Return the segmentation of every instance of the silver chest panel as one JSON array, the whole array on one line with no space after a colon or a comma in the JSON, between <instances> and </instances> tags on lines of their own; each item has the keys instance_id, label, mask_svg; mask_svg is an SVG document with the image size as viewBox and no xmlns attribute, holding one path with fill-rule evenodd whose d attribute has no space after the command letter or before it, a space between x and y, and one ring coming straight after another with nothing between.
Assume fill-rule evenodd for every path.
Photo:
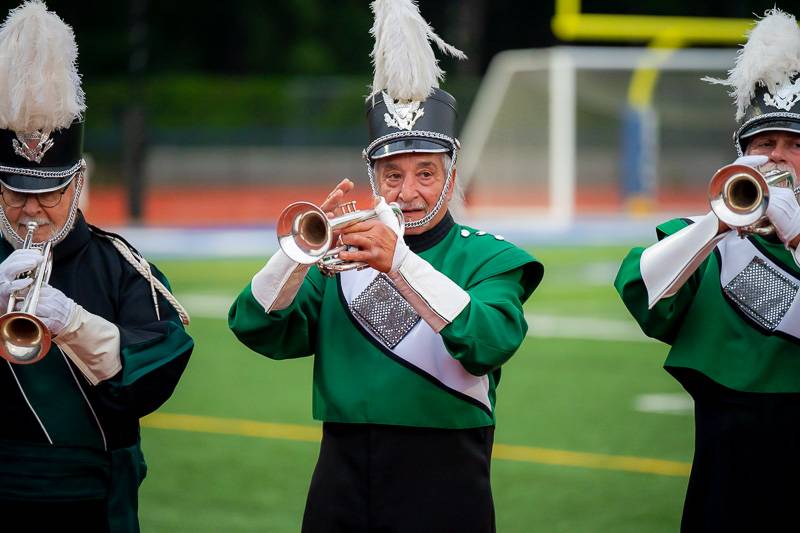
<instances>
[{"instance_id":1,"label":"silver chest panel","mask_svg":"<svg viewBox=\"0 0 800 533\"><path fill-rule=\"evenodd\" d=\"M771 331L775 330L790 308L798 290L798 284L758 257L754 257L750 263L724 287L724 291L739 308L749 317L763 327Z\"/></svg>"},{"instance_id":2,"label":"silver chest panel","mask_svg":"<svg viewBox=\"0 0 800 533\"><path fill-rule=\"evenodd\" d=\"M420 317L409 303L402 296L387 277L383 274L379 274L350 304L351 312L363 321L373 334L389 348L394 348L419 321Z\"/></svg>"}]
</instances>

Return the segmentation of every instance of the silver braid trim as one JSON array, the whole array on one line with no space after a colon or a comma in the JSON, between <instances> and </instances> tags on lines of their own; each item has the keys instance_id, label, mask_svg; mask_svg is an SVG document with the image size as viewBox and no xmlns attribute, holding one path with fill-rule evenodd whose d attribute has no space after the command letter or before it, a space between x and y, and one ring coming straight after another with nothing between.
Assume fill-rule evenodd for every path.
<instances>
[{"instance_id":1,"label":"silver braid trim","mask_svg":"<svg viewBox=\"0 0 800 533\"><path fill-rule=\"evenodd\" d=\"M43 178L61 178L73 175L80 170L85 164L84 160L82 159L71 167L65 170L59 171L50 171L26 168L12 167L0 165L0 172Z\"/></svg>"},{"instance_id":2,"label":"silver braid trim","mask_svg":"<svg viewBox=\"0 0 800 533\"><path fill-rule=\"evenodd\" d=\"M380 196L380 192L374 175L372 162L368 154L377 146L381 145L396 139L411 138L432 138L446 141L452 146L452 158L446 174L446 180L443 189L432 210L419 220L411 222L405 222L404 228L415 228L424 226L434 219L444 204L447 195L452 185L452 176L457 160L460 144L458 140L446 135L437 132L427 131L414 131L410 132L395 132L376 139L366 147L362 154L366 164L370 185L375 196Z\"/></svg>"},{"instance_id":3,"label":"silver braid trim","mask_svg":"<svg viewBox=\"0 0 800 533\"><path fill-rule=\"evenodd\" d=\"M364 150L364 157L369 159L369 154L378 146L397 139L414 138L431 138L441 140L448 142L451 146L455 147L459 144L457 140L444 134L432 131L401 131L388 134L378 138L371 142Z\"/></svg>"},{"instance_id":4,"label":"silver braid trim","mask_svg":"<svg viewBox=\"0 0 800 533\"><path fill-rule=\"evenodd\" d=\"M124 242L117 238L106 234L99 234L103 237L107 238L119 252L134 268L140 274L150 282L156 314L160 320L160 314L155 291L161 294L169 303L178 314L182 323L189 326L190 318L186 310L165 286L152 273L149 263L142 257L134 253Z\"/></svg>"}]
</instances>

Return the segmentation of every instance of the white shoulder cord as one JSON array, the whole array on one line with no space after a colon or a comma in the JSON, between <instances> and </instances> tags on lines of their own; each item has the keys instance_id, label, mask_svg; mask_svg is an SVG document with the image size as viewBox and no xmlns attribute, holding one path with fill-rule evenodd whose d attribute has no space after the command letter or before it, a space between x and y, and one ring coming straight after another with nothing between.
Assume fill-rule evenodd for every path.
<instances>
[{"instance_id":1,"label":"white shoulder cord","mask_svg":"<svg viewBox=\"0 0 800 533\"><path fill-rule=\"evenodd\" d=\"M153 276L149 263L143 257L135 255L126 244L119 239L106 234L102 236L110 240L110 241L125 259L144 277L149 280L155 309L157 317L160 321L160 316L156 292L157 291L166 299L179 315L181 322L185 325L189 325L190 321L190 317L185 309L172 294L158 279Z\"/></svg>"}]
</instances>

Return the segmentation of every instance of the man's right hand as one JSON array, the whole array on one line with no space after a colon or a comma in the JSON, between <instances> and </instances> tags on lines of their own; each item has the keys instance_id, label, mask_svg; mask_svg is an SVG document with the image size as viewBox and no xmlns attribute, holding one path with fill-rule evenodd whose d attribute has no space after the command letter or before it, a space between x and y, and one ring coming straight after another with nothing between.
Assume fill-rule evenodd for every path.
<instances>
[{"instance_id":1,"label":"man's right hand","mask_svg":"<svg viewBox=\"0 0 800 533\"><path fill-rule=\"evenodd\" d=\"M35 249L19 249L11 253L0 265L0 302L7 302L11 293L23 289L32 283L31 277L26 277L21 279L17 279L18 275L32 270L42 263L43 257L41 253Z\"/></svg>"},{"instance_id":2,"label":"man's right hand","mask_svg":"<svg viewBox=\"0 0 800 533\"><path fill-rule=\"evenodd\" d=\"M800 206L794 191L785 187L773 187L769 187L770 195L766 213L776 232L781 241L789 248L797 248L800 236Z\"/></svg>"},{"instance_id":3,"label":"man's right hand","mask_svg":"<svg viewBox=\"0 0 800 533\"><path fill-rule=\"evenodd\" d=\"M768 156L758 155L745 155L738 158L730 164L735 165L744 165L755 169L766 164L769 160ZM720 220L719 221L718 234L720 234L731 229L730 227Z\"/></svg>"},{"instance_id":4,"label":"man's right hand","mask_svg":"<svg viewBox=\"0 0 800 533\"><path fill-rule=\"evenodd\" d=\"M338 215L342 215L341 210L337 211L338 206L344 202L345 198L354 188L354 183L350 180L346 178L339 182L327 197L325 201L320 206L321 210L325 213L328 218L331 219ZM336 246L339 241L340 231L333 232L332 246Z\"/></svg>"},{"instance_id":5,"label":"man's right hand","mask_svg":"<svg viewBox=\"0 0 800 533\"><path fill-rule=\"evenodd\" d=\"M346 195L352 191L354 187L354 183L346 178L339 182L335 188L331 192L320 206L323 212L327 214L329 218L333 218L335 215L335 210L343 201Z\"/></svg>"}]
</instances>

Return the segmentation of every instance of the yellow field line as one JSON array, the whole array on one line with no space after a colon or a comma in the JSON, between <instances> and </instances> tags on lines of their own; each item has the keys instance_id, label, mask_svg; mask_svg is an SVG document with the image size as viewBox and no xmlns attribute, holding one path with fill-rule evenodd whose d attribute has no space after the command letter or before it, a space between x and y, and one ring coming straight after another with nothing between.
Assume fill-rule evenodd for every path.
<instances>
[{"instance_id":1,"label":"yellow field line","mask_svg":"<svg viewBox=\"0 0 800 533\"><path fill-rule=\"evenodd\" d=\"M142 419L142 426L152 428L232 435L274 439L281 439L297 441L319 442L321 438L321 428L312 426L270 423L238 419L232 419L168 413L154 413Z\"/></svg>"},{"instance_id":2,"label":"yellow field line","mask_svg":"<svg viewBox=\"0 0 800 533\"><path fill-rule=\"evenodd\" d=\"M682 462L639 457L610 455L500 444L495 444L493 458L498 459L551 465L568 466L682 477L689 476L690 464ZM154 413L142 419L142 426L150 428L230 435L309 442L319 442L321 438L321 428L313 426L270 423L238 419L232 419L169 413Z\"/></svg>"},{"instance_id":3,"label":"yellow field line","mask_svg":"<svg viewBox=\"0 0 800 533\"><path fill-rule=\"evenodd\" d=\"M494 448L493 458L535 463L609 470L684 477L689 475L691 464L682 462L631 456L623 456L567 451L563 450L496 444Z\"/></svg>"}]
</instances>

